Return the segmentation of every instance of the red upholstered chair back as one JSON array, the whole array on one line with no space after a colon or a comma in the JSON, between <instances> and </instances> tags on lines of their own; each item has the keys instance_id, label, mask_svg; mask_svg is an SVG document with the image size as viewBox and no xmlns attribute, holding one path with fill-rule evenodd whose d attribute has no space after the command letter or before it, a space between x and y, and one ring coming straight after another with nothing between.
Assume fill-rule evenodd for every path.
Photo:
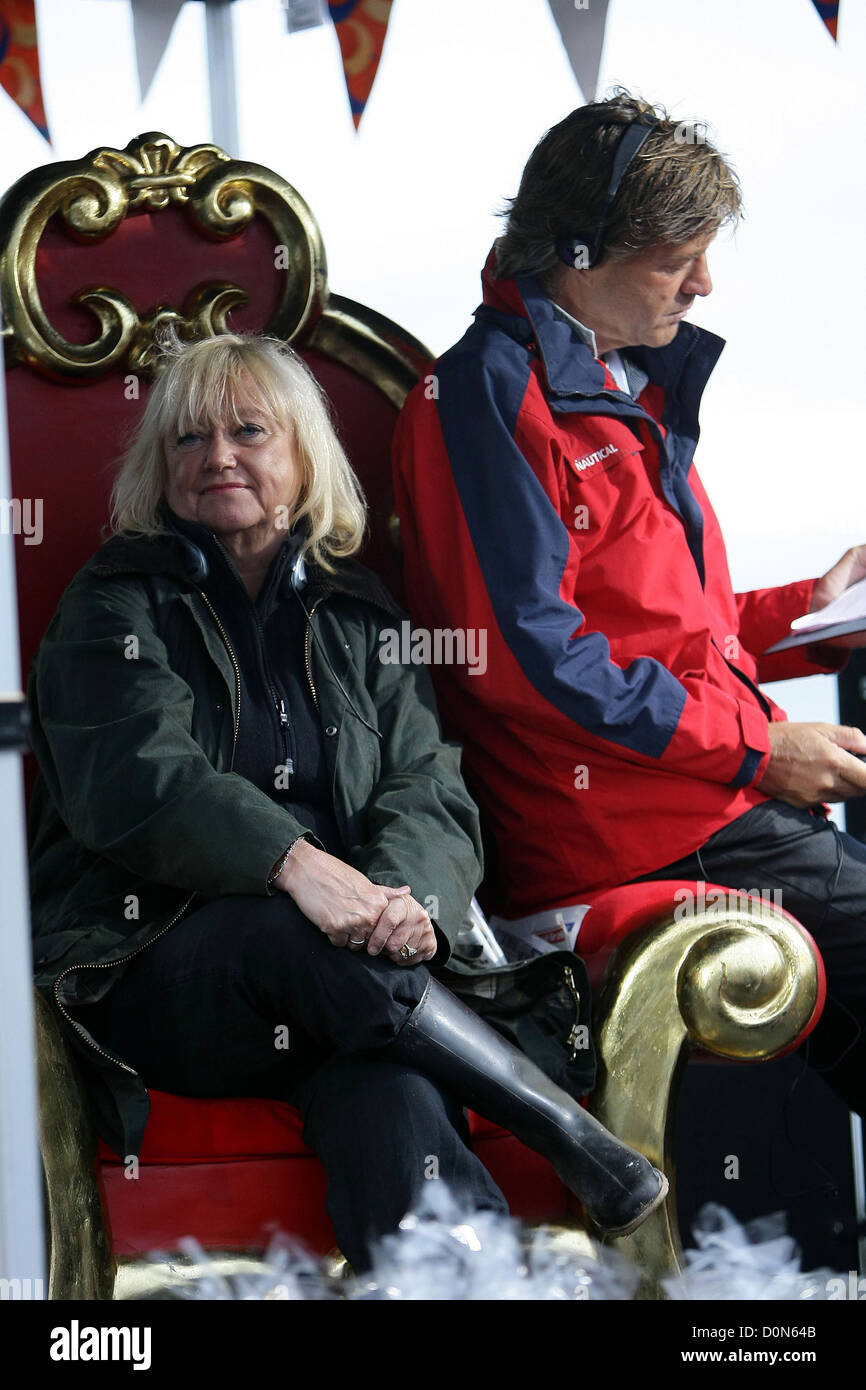
<instances>
[{"instance_id":1,"label":"red upholstered chair back","mask_svg":"<svg viewBox=\"0 0 866 1390\"><path fill-rule=\"evenodd\" d=\"M392 512L390 442L396 415L408 389L431 360L425 348L390 320L329 292L322 240L312 214L293 187L264 167L231 159L215 146L180 147L166 135L151 132L121 150L97 149L80 162L46 165L21 179L0 202L0 280L6 353L12 488L23 521L16 541L22 664L24 675L66 584L97 547L106 521L114 465L142 409L151 375L155 332L172 321L182 336L232 331L269 333L293 344L312 369L331 400L339 433L370 503L370 536L362 557L400 594L399 559L388 529Z\"/></svg>"}]
</instances>

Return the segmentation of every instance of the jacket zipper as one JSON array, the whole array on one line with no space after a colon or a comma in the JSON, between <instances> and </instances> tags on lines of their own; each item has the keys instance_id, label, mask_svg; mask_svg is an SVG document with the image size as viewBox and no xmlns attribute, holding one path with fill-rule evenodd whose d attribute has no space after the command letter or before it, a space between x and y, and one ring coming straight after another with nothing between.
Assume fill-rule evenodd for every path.
<instances>
[{"instance_id":1,"label":"jacket zipper","mask_svg":"<svg viewBox=\"0 0 866 1390\"><path fill-rule=\"evenodd\" d=\"M109 969L130 961L145 950L175 925L197 895L193 892L164 926L146 942L128 955L109 962L70 966L57 977L52 990L56 1005L68 1022L91 1048L117 1066L133 1075L139 1075L136 1070L110 1054L93 1042L82 1025L69 1014L58 997L58 987L65 976L77 970ZM198 590L213 618L232 664L235 676L236 697L232 747L229 768L233 766L239 726L241 693L240 674L236 658L218 615L204 593Z\"/></svg>"},{"instance_id":2,"label":"jacket zipper","mask_svg":"<svg viewBox=\"0 0 866 1390\"><path fill-rule=\"evenodd\" d=\"M279 701L278 710L279 719L283 737L285 760L285 765L290 775L294 773L294 762L291 755L290 738L290 723L284 700L281 696Z\"/></svg>"},{"instance_id":3,"label":"jacket zipper","mask_svg":"<svg viewBox=\"0 0 866 1390\"><path fill-rule=\"evenodd\" d=\"M728 667L733 673L757 699L763 712L767 718L771 720L772 712L771 707L759 687L730 659L725 655L714 636L711 636L711 642Z\"/></svg>"},{"instance_id":4,"label":"jacket zipper","mask_svg":"<svg viewBox=\"0 0 866 1390\"><path fill-rule=\"evenodd\" d=\"M164 934L178 921L195 897L195 893L191 893L180 908L163 928L135 951L126 956L110 962L70 966L58 976L54 983L53 990L55 1002L60 1011L75 1030L92 1049L119 1067L133 1075L138 1075L137 1071L100 1047L90 1037L83 1025L70 1016L58 997L58 987L66 974L79 970L109 969L132 959L146 949Z\"/></svg>"},{"instance_id":5,"label":"jacket zipper","mask_svg":"<svg viewBox=\"0 0 866 1390\"><path fill-rule=\"evenodd\" d=\"M229 771L233 766L239 727L241 699L241 679L238 664L234 653L219 617L203 590L198 590L199 594L209 611L216 625L231 662L234 671L236 696L234 722L233 740Z\"/></svg>"},{"instance_id":6,"label":"jacket zipper","mask_svg":"<svg viewBox=\"0 0 866 1390\"><path fill-rule=\"evenodd\" d=\"M292 757L290 737L290 722L284 698L278 690L271 671L263 627L255 603L250 599L250 605L259 638L262 671L277 718L283 749L284 764L290 775L294 774L294 762Z\"/></svg>"},{"instance_id":7,"label":"jacket zipper","mask_svg":"<svg viewBox=\"0 0 866 1390\"><path fill-rule=\"evenodd\" d=\"M305 665L309 686L316 711L320 712L318 698L313 679L311 665L311 645L312 619L317 607L322 600L318 599L313 604L307 615L307 620L304 643Z\"/></svg>"}]
</instances>

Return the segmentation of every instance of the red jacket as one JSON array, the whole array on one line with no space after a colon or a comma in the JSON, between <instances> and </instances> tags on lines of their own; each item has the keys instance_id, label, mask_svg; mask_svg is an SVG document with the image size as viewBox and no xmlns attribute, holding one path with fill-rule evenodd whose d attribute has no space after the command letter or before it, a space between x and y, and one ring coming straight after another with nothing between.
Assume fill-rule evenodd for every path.
<instances>
[{"instance_id":1,"label":"red jacket","mask_svg":"<svg viewBox=\"0 0 866 1390\"><path fill-rule=\"evenodd\" d=\"M493 281L488 266L476 322L408 397L395 437L395 492L402 533L408 603L415 624L430 631L433 662L462 656L459 645L433 641L436 629L465 629L471 662L432 665L445 730L464 743L464 771L500 850L493 909L508 917L574 902L586 891L622 883L693 851L719 828L764 798L757 786L769 759L768 721L786 718L756 683L837 668L816 664L806 648L760 657L808 607L814 580L737 595L732 590L721 530L691 460L697 440L699 399L724 342L686 322L666 349L629 349L628 356L650 379L635 403L529 278Z\"/></svg>"}]
</instances>

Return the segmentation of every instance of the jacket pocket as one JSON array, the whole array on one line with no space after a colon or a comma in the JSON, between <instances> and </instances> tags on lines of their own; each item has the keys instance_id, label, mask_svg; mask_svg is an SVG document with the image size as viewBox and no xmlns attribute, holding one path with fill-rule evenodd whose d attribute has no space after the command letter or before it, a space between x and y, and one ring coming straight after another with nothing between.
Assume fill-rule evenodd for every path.
<instances>
[{"instance_id":1,"label":"jacket pocket","mask_svg":"<svg viewBox=\"0 0 866 1390\"><path fill-rule=\"evenodd\" d=\"M569 476L582 484L591 483L595 479L624 461L641 453L645 447L629 428L613 420L608 428L604 422L593 421L591 429L581 432L580 438L569 440L568 469Z\"/></svg>"}]
</instances>

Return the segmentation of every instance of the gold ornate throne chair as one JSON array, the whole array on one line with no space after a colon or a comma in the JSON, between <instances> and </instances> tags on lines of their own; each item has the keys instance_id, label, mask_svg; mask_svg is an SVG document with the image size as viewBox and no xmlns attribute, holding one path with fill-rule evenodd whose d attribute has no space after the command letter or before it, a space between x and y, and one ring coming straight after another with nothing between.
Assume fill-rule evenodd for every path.
<instances>
[{"instance_id":1,"label":"gold ornate throne chair","mask_svg":"<svg viewBox=\"0 0 866 1390\"><path fill-rule=\"evenodd\" d=\"M292 342L328 392L345 446L366 490L371 512L370 539L363 557L398 594L402 588L392 525L390 440L398 409L410 387L432 364L426 348L388 319L329 290L321 235L307 204L285 180L262 166L235 160L211 144L182 148L164 134L150 132L121 150L99 149L80 160L35 169L7 192L0 205L0 268L14 497L42 501L42 545L18 537L17 562L22 658L25 673L65 585L97 546L106 516L111 466L145 398L158 327L172 321L182 335L261 330ZM193 1233L206 1248L260 1249L274 1223L301 1236L313 1249L330 1249L334 1236L324 1211L324 1173L301 1142L295 1112L277 1100L197 1100L151 1092L152 1109L137 1182L127 1180L122 1158L94 1140L72 1053L50 1002L37 994L42 1147L51 1256L50 1297L111 1297L115 1263ZM673 913L675 884L650 884L597 896L582 928L581 942L598 989L596 1016L602 1074L590 1107L623 1138L638 1145L671 1174L678 1077L689 1049L704 1048L741 1061L760 1061L794 1048L820 1015L824 980L814 943L794 920L759 900L723 901L680 922ZM519 1216L568 1221L576 1209L547 1164L505 1133L474 1119L474 1142ZM647 1293L676 1265L680 1247L673 1199L628 1241L647 1272Z\"/></svg>"}]
</instances>

